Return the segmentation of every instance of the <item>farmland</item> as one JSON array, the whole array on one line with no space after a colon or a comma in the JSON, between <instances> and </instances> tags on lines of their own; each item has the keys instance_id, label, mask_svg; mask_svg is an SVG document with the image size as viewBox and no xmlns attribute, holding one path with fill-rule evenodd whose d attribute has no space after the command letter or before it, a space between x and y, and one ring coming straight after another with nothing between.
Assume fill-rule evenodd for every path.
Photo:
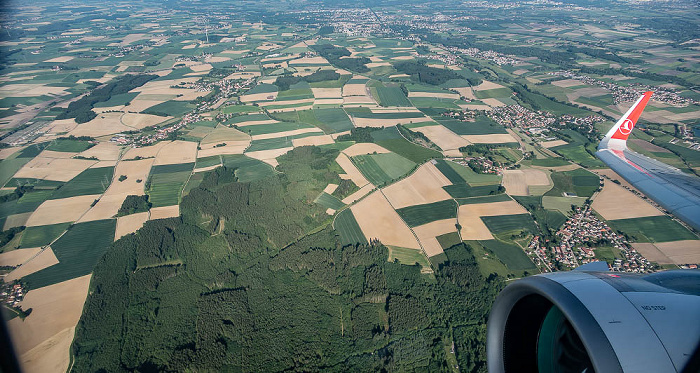
<instances>
[{"instance_id":1,"label":"farmland","mask_svg":"<svg viewBox=\"0 0 700 373\"><path fill-rule=\"evenodd\" d=\"M20 280L29 290L21 309L34 308L28 316L11 320L23 371L429 371L485 371L485 323L491 304L508 279L588 262L576 250L589 245L601 259L621 258L630 272L655 270L640 260L636 268L626 254L654 256L664 263L693 264L697 236L621 184L607 182L616 175L593 156L599 140L642 91L655 91L629 142L630 148L690 173L697 173L700 109L697 23L684 3L671 2L646 13L639 4L578 3L574 19L569 5L509 3L503 13L497 4L473 2L373 2L361 6L290 2L164 3L155 8L139 3L10 2L4 13L0 94L0 224L4 226L2 253L29 248L36 257L18 268L5 268L7 281ZM596 228L582 245L566 239L573 228ZM577 252L569 265L553 250L564 245ZM592 242L605 221L618 236Z\"/></svg>"},{"instance_id":2,"label":"farmland","mask_svg":"<svg viewBox=\"0 0 700 373\"><path fill-rule=\"evenodd\" d=\"M457 204L452 200L446 200L429 204L417 205L402 208L397 210L399 214L410 227L414 227L435 221L445 219L457 217Z\"/></svg>"},{"instance_id":3,"label":"farmland","mask_svg":"<svg viewBox=\"0 0 700 373\"><path fill-rule=\"evenodd\" d=\"M151 173L148 180L148 193L150 202L155 207L174 205L179 204L180 193L185 183L189 177L193 168L194 164L190 163L180 164L155 166L151 169Z\"/></svg>"},{"instance_id":4,"label":"farmland","mask_svg":"<svg viewBox=\"0 0 700 373\"><path fill-rule=\"evenodd\" d=\"M31 288L38 288L54 284L91 273L95 265L113 241L116 220L110 219L77 224L73 226L58 240L51 246L60 263L28 275L25 279Z\"/></svg>"},{"instance_id":5,"label":"farmland","mask_svg":"<svg viewBox=\"0 0 700 373\"><path fill-rule=\"evenodd\" d=\"M394 153L385 153L383 154L378 154L358 155L351 158L353 162L366 178L373 184L378 186L383 185L406 174L416 167L415 163L405 158Z\"/></svg>"}]
</instances>

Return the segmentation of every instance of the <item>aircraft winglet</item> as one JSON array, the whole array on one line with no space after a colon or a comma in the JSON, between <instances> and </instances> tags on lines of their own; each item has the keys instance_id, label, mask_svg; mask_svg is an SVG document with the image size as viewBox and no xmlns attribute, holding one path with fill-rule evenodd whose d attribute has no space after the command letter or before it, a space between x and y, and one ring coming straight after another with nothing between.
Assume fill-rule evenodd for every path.
<instances>
[{"instance_id":1,"label":"aircraft winglet","mask_svg":"<svg viewBox=\"0 0 700 373\"><path fill-rule=\"evenodd\" d=\"M628 137L642 113L646 105L654 92L647 91L640 97L609 131L601 142L599 148L600 149L608 148L621 150L626 148L626 141Z\"/></svg>"}]
</instances>

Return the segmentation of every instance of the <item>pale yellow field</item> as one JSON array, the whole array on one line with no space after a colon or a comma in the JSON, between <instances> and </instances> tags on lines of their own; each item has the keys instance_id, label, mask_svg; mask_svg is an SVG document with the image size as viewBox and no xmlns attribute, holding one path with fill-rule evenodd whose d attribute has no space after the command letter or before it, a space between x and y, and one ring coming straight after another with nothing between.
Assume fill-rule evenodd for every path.
<instances>
[{"instance_id":1,"label":"pale yellow field","mask_svg":"<svg viewBox=\"0 0 700 373\"><path fill-rule=\"evenodd\" d=\"M239 72L233 73L226 77L226 79L234 80L237 79L250 79L259 76L261 76L261 73L257 71L242 71L244 72Z\"/></svg>"},{"instance_id":2,"label":"pale yellow field","mask_svg":"<svg viewBox=\"0 0 700 373\"><path fill-rule=\"evenodd\" d=\"M348 205L355 202L355 201L359 200L370 192L374 189L375 189L374 185L368 183L368 184L362 187L357 191L351 194L342 200L343 203Z\"/></svg>"},{"instance_id":3,"label":"pale yellow field","mask_svg":"<svg viewBox=\"0 0 700 373\"><path fill-rule=\"evenodd\" d=\"M101 195L86 195L60 199L48 200L42 203L35 211L26 223L28 227L77 221L90 207L90 205Z\"/></svg>"},{"instance_id":4,"label":"pale yellow field","mask_svg":"<svg viewBox=\"0 0 700 373\"><path fill-rule=\"evenodd\" d=\"M485 98L480 100L487 105L491 107L499 107L506 106L506 104L502 102L495 98Z\"/></svg>"},{"instance_id":5,"label":"pale yellow field","mask_svg":"<svg viewBox=\"0 0 700 373\"><path fill-rule=\"evenodd\" d=\"M369 68L373 68L387 66L392 66L390 62L371 62L366 64L366 66Z\"/></svg>"},{"instance_id":6,"label":"pale yellow field","mask_svg":"<svg viewBox=\"0 0 700 373\"><path fill-rule=\"evenodd\" d=\"M131 103L128 108L130 111L139 112L143 111L151 107L161 103L165 102L165 100L160 100L138 99L138 95Z\"/></svg>"},{"instance_id":7,"label":"pale yellow field","mask_svg":"<svg viewBox=\"0 0 700 373\"><path fill-rule=\"evenodd\" d=\"M436 221L412 228L413 231L417 236L427 256L430 257L444 252L436 237L451 232L456 232L456 219L445 219Z\"/></svg>"},{"instance_id":8,"label":"pale yellow field","mask_svg":"<svg viewBox=\"0 0 700 373\"><path fill-rule=\"evenodd\" d=\"M549 148L557 146L569 144L566 141L562 140L552 140L550 141L541 142L540 144L542 147Z\"/></svg>"},{"instance_id":9,"label":"pale yellow field","mask_svg":"<svg viewBox=\"0 0 700 373\"><path fill-rule=\"evenodd\" d=\"M459 99L461 95L453 93L426 92L409 92L408 98L418 97L439 98L452 99Z\"/></svg>"},{"instance_id":10,"label":"pale yellow field","mask_svg":"<svg viewBox=\"0 0 700 373\"><path fill-rule=\"evenodd\" d=\"M315 98L338 98L342 97L342 88L311 88L313 94Z\"/></svg>"},{"instance_id":11,"label":"pale yellow field","mask_svg":"<svg viewBox=\"0 0 700 373\"><path fill-rule=\"evenodd\" d=\"M331 194L336 190L339 185L331 183L326 186L323 191L324 193ZM2 263L1 258L0 259L0 263ZM2 255L1 253L0 256Z\"/></svg>"},{"instance_id":12,"label":"pale yellow field","mask_svg":"<svg viewBox=\"0 0 700 373\"><path fill-rule=\"evenodd\" d=\"M276 99L278 93L276 92L271 92L269 93L262 93L243 95L240 97L240 101L243 102L264 101L268 101Z\"/></svg>"},{"instance_id":13,"label":"pale yellow field","mask_svg":"<svg viewBox=\"0 0 700 373\"><path fill-rule=\"evenodd\" d=\"M491 233L483 222L479 217L486 216L495 216L528 213L525 209L515 201L507 201L503 202L499 202L480 204L461 205L458 210L458 221L462 228L460 233L463 240L488 240L493 238Z\"/></svg>"},{"instance_id":14,"label":"pale yellow field","mask_svg":"<svg viewBox=\"0 0 700 373\"><path fill-rule=\"evenodd\" d=\"M91 208L79 219L78 223L105 219L109 219L116 215L119 209L122 205L126 195L122 194L106 194L101 197L97 204ZM114 182L119 183L116 179Z\"/></svg>"},{"instance_id":15,"label":"pale yellow field","mask_svg":"<svg viewBox=\"0 0 700 373\"><path fill-rule=\"evenodd\" d=\"M376 153L380 154L385 153L389 153L390 151L374 143L356 143L341 152L351 157L353 156L369 154Z\"/></svg>"},{"instance_id":16,"label":"pale yellow field","mask_svg":"<svg viewBox=\"0 0 700 373\"><path fill-rule=\"evenodd\" d=\"M678 241L658 243L654 243L654 246L673 262L675 264L696 264L700 263L700 240L685 240L683 241Z\"/></svg>"},{"instance_id":17,"label":"pale yellow field","mask_svg":"<svg viewBox=\"0 0 700 373\"><path fill-rule=\"evenodd\" d=\"M267 120L249 121L247 121L238 123L238 126L243 126L260 125L271 124L275 123L279 123L278 121L271 119Z\"/></svg>"},{"instance_id":18,"label":"pale yellow field","mask_svg":"<svg viewBox=\"0 0 700 373\"><path fill-rule=\"evenodd\" d=\"M168 142L162 141L152 145L143 147L133 148L129 148L127 152L124 155L122 159L126 160L133 159L137 157L146 158L154 158L158 153Z\"/></svg>"},{"instance_id":19,"label":"pale yellow field","mask_svg":"<svg viewBox=\"0 0 700 373\"><path fill-rule=\"evenodd\" d=\"M115 233L115 241L124 236L131 233L135 232L142 227L144 223L148 220L149 216L149 212L142 212L117 218L117 221Z\"/></svg>"},{"instance_id":20,"label":"pale yellow field","mask_svg":"<svg viewBox=\"0 0 700 373\"><path fill-rule=\"evenodd\" d=\"M30 216L31 216L32 212L25 212L27 213L15 214L11 215L7 217L5 222L3 226L3 230L7 230L14 227L26 226L26 223Z\"/></svg>"},{"instance_id":21,"label":"pale yellow field","mask_svg":"<svg viewBox=\"0 0 700 373\"><path fill-rule=\"evenodd\" d=\"M32 308L32 313L22 321L19 317L8 321L8 327L17 354L20 358L34 348L67 329L74 328L77 324L82 312L84 302L87 296L91 275L84 276L41 288L30 290L20 304L23 309ZM55 353L63 360L45 364L52 365L67 366L69 359L69 344L63 343L58 343L50 347L46 346L48 350L58 349L61 353Z\"/></svg>"},{"instance_id":22,"label":"pale yellow field","mask_svg":"<svg viewBox=\"0 0 700 373\"><path fill-rule=\"evenodd\" d=\"M63 158L65 159L70 158L78 154L79 153L73 152L62 152L47 150L43 150L42 152L38 154L38 157L53 158Z\"/></svg>"},{"instance_id":23,"label":"pale yellow field","mask_svg":"<svg viewBox=\"0 0 700 373\"><path fill-rule=\"evenodd\" d=\"M116 195L144 195L144 185L148 177L154 159L147 159L128 161L122 161L117 164L114 173L114 179L104 194L105 196ZM128 176L126 180L120 181L117 179L122 175ZM137 182L137 180L141 180L141 182Z\"/></svg>"},{"instance_id":24,"label":"pale yellow field","mask_svg":"<svg viewBox=\"0 0 700 373\"><path fill-rule=\"evenodd\" d=\"M370 183L362 174L352 162L346 154L342 153L336 158L336 161L346 173L339 176L344 179L348 179L352 181L360 188Z\"/></svg>"},{"instance_id":25,"label":"pale yellow field","mask_svg":"<svg viewBox=\"0 0 700 373\"><path fill-rule=\"evenodd\" d=\"M499 84L484 80L481 84L472 88L476 91L482 91L494 89L503 88L505 87Z\"/></svg>"},{"instance_id":26,"label":"pale yellow field","mask_svg":"<svg viewBox=\"0 0 700 373\"><path fill-rule=\"evenodd\" d=\"M502 183L505 188L507 193L511 195L522 196L530 195L529 186L540 186L551 185L551 183L546 172L538 169L522 169L518 170L504 170Z\"/></svg>"},{"instance_id":27,"label":"pale yellow field","mask_svg":"<svg viewBox=\"0 0 700 373\"><path fill-rule=\"evenodd\" d=\"M153 165L164 165L186 163L195 162L197 154L197 143L188 141L175 140L162 147L156 156L155 160Z\"/></svg>"},{"instance_id":28,"label":"pale yellow field","mask_svg":"<svg viewBox=\"0 0 700 373\"><path fill-rule=\"evenodd\" d=\"M13 147L2 149L0 151L0 159L5 159L17 152L24 149L27 146L21 146L19 147Z\"/></svg>"},{"instance_id":29,"label":"pale yellow field","mask_svg":"<svg viewBox=\"0 0 700 373\"><path fill-rule=\"evenodd\" d=\"M341 105L345 103L345 99L341 98L326 99L322 99L316 98L318 99L315 99L313 104L316 105Z\"/></svg>"},{"instance_id":30,"label":"pale yellow field","mask_svg":"<svg viewBox=\"0 0 700 373\"><path fill-rule=\"evenodd\" d=\"M201 140L200 144L217 144L222 142L233 141L245 141L250 140L250 136L236 129L220 125L217 127Z\"/></svg>"},{"instance_id":31,"label":"pale yellow field","mask_svg":"<svg viewBox=\"0 0 700 373\"><path fill-rule=\"evenodd\" d=\"M43 269L59 263L57 258L50 247L49 246L31 260L25 263L8 274L4 279L7 283L13 281Z\"/></svg>"},{"instance_id":32,"label":"pale yellow field","mask_svg":"<svg viewBox=\"0 0 700 373\"><path fill-rule=\"evenodd\" d=\"M149 220L161 219L175 217L179 217L179 205L173 205L171 206L158 207L150 209L150 216Z\"/></svg>"},{"instance_id":33,"label":"pale yellow field","mask_svg":"<svg viewBox=\"0 0 700 373\"><path fill-rule=\"evenodd\" d=\"M407 248L420 249L420 246L413 234L382 194L381 191L376 191L355 205L350 207L363 233L368 240L375 239L379 239L383 244L403 247Z\"/></svg>"},{"instance_id":34,"label":"pale yellow field","mask_svg":"<svg viewBox=\"0 0 700 373\"><path fill-rule=\"evenodd\" d=\"M564 79L566 80L561 80L552 82L551 84L559 87L568 88L568 87L584 85L581 81L573 79Z\"/></svg>"},{"instance_id":35,"label":"pale yellow field","mask_svg":"<svg viewBox=\"0 0 700 373\"><path fill-rule=\"evenodd\" d=\"M366 84L345 84L342 89L342 95L345 96L368 96L366 88Z\"/></svg>"},{"instance_id":36,"label":"pale yellow field","mask_svg":"<svg viewBox=\"0 0 700 373\"><path fill-rule=\"evenodd\" d=\"M122 147L114 143L108 142L102 142L78 154L80 156L88 158L94 157L100 160L118 160Z\"/></svg>"},{"instance_id":37,"label":"pale yellow field","mask_svg":"<svg viewBox=\"0 0 700 373\"><path fill-rule=\"evenodd\" d=\"M333 138L329 135L321 135L319 136L312 136L303 138L293 139L292 143L294 147L307 146L318 146L322 145L333 144L334 142Z\"/></svg>"},{"instance_id":38,"label":"pale yellow field","mask_svg":"<svg viewBox=\"0 0 700 373\"><path fill-rule=\"evenodd\" d=\"M450 199L450 195L442 189L443 186L450 185L450 182L432 163L428 162L420 167L410 176L398 182L383 189L383 191L392 206L397 209L413 205L424 204Z\"/></svg>"},{"instance_id":39,"label":"pale yellow field","mask_svg":"<svg viewBox=\"0 0 700 373\"><path fill-rule=\"evenodd\" d=\"M67 62L75 58L76 57L70 56L60 56L62 57L57 57L47 60L46 60L43 62L50 63L60 63Z\"/></svg>"},{"instance_id":40,"label":"pale yellow field","mask_svg":"<svg viewBox=\"0 0 700 373\"><path fill-rule=\"evenodd\" d=\"M663 213L650 204L626 189L608 180L604 180L604 186L601 192L597 194L591 206L598 213L607 220L623 219L650 216L656 216L663 215Z\"/></svg>"},{"instance_id":41,"label":"pale yellow field","mask_svg":"<svg viewBox=\"0 0 700 373\"><path fill-rule=\"evenodd\" d=\"M461 137L442 125L438 125L432 126L423 126L412 129L413 131L417 131L422 133L430 140L443 150L453 150L470 144L470 142L462 137Z\"/></svg>"},{"instance_id":42,"label":"pale yellow field","mask_svg":"<svg viewBox=\"0 0 700 373\"><path fill-rule=\"evenodd\" d=\"M17 266L24 263L40 252L41 252L41 248L28 248L24 249L18 249L2 253L0 253L0 266Z\"/></svg>"},{"instance_id":43,"label":"pale yellow field","mask_svg":"<svg viewBox=\"0 0 700 373\"><path fill-rule=\"evenodd\" d=\"M21 168L14 176L16 178L30 178L54 180L67 182L95 163L97 161L90 160L53 158L35 157Z\"/></svg>"},{"instance_id":44,"label":"pale yellow field","mask_svg":"<svg viewBox=\"0 0 700 373\"><path fill-rule=\"evenodd\" d=\"M63 372L68 371L70 359L69 355L75 332L75 326L62 330L22 355L18 359L21 367L27 372Z\"/></svg>"},{"instance_id":45,"label":"pale yellow field","mask_svg":"<svg viewBox=\"0 0 700 373\"><path fill-rule=\"evenodd\" d=\"M629 188L633 190L638 190L635 188L624 179L611 169L600 169L598 170L594 170L595 173L606 176L612 179L612 180L616 180L620 182L623 187Z\"/></svg>"},{"instance_id":46,"label":"pale yellow field","mask_svg":"<svg viewBox=\"0 0 700 373\"><path fill-rule=\"evenodd\" d=\"M361 96L344 96L343 99L343 104L347 106L348 105L359 105L366 106L367 104L372 105L376 105L376 102L369 96L363 95Z\"/></svg>"},{"instance_id":47,"label":"pale yellow field","mask_svg":"<svg viewBox=\"0 0 700 373\"><path fill-rule=\"evenodd\" d=\"M45 95L64 95L66 88L58 87L51 87L40 84L8 84L0 87L0 97L31 97Z\"/></svg>"},{"instance_id":48,"label":"pale yellow field","mask_svg":"<svg viewBox=\"0 0 700 373\"><path fill-rule=\"evenodd\" d=\"M226 141L226 146L213 147L218 143L210 143L205 145L201 145L201 149L197 153L198 157L206 157L215 155L236 154L243 154L247 148L250 144L250 139L245 141Z\"/></svg>"},{"instance_id":49,"label":"pale yellow field","mask_svg":"<svg viewBox=\"0 0 700 373\"><path fill-rule=\"evenodd\" d=\"M463 135L462 137L472 143L476 143L493 144L500 143L517 142L511 135L506 133L507 134L498 134L476 135Z\"/></svg>"},{"instance_id":50,"label":"pale yellow field","mask_svg":"<svg viewBox=\"0 0 700 373\"><path fill-rule=\"evenodd\" d=\"M294 148L292 147L287 147L285 148L269 150L265 150L245 153L249 157L257 159L267 163L275 167L278 165L276 158L288 152Z\"/></svg>"},{"instance_id":51,"label":"pale yellow field","mask_svg":"<svg viewBox=\"0 0 700 373\"><path fill-rule=\"evenodd\" d=\"M120 120L122 113L116 112L112 113L104 113L100 114L94 119L86 123L78 124L76 128L69 132L69 134L77 137L84 136L99 137L118 133L133 130L133 128L123 125Z\"/></svg>"},{"instance_id":52,"label":"pale yellow field","mask_svg":"<svg viewBox=\"0 0 700 373\"><path fill-rule=\"evenodd\" d=\"M120 119L124 125L135 128L140 129L158 124L173 118L171 117L165 117L147 114L133 113L124 113Z\"/></svg>"}]
</instances>

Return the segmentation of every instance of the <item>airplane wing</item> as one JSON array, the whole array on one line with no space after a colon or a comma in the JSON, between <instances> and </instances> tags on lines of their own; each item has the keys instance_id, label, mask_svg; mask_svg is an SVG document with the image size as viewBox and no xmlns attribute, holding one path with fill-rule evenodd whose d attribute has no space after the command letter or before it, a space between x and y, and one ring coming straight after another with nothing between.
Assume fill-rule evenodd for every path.
<instances>
[{"instance_id":1,"label":"airplane wing","mask_svg":"<svg viewBox=\"0 0 700 373\"><path fill-rule=\"evenodd\" d=\"M677 217L695 229L700 231L700 178L696 176L687 174L674 167L632 151L627 148L626 142L628 137L651 96L653 92L645 92L615 125L609 131L599 145L596 156L636 188Z\"/></svg>"}]
</instances>

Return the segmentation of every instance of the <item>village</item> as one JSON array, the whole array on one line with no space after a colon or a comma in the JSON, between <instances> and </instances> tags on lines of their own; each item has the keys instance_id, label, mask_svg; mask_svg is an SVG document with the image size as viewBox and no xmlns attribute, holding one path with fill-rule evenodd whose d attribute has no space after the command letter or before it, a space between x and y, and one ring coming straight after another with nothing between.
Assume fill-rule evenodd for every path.
<instances>
[{"instance_id":1,"label":"village","mask_svg":"<svg viewBox=\"0 0 700 373\"><path fill-rule=\"evenodd\" d=\"M573 214L556 233L554 240L542 240L540 236L535 236L530 242L526 251L528 255L543 273L564 270L570 270L587 263L599 260L596 251L604 247L611 247L620 252L620 257L616 256L609 266L612 271L640 273L651 273L659 268L645 258L633 248L624 236L615 232L592 212L590 206L575 207Z\"/></svg>"}]
</instances>

